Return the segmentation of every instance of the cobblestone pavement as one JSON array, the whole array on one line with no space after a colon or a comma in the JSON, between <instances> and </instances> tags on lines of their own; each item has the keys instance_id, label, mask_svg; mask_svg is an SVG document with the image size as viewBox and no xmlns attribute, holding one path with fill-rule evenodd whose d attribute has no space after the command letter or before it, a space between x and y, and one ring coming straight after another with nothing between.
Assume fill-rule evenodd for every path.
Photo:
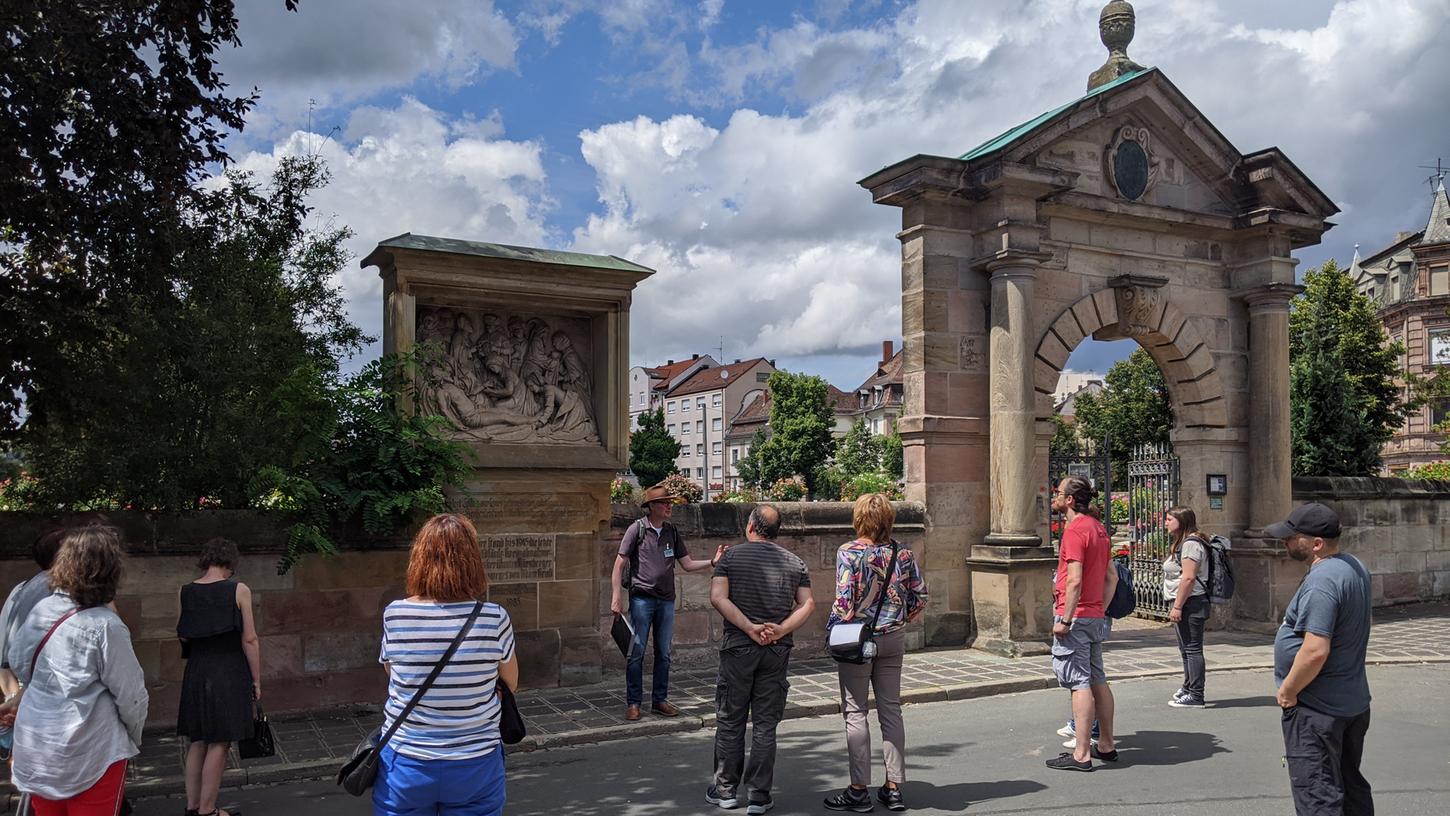
<instances>
[{"instance_id":1,"label":"cobblestone pavement","mask_svg":"<svg viewBox=\"0 0 1450 816\"><path fill-rule=\"evenodd\" d=\"M672 700L683 712L677 719L647 714L639 723L624 722L623 678L594 686L533 690L517 695L530 737L510 750L527 750L699 729L714 726L714 670L682 668L672 672ZM272 720L278 748L276 757L240 763L233 749L224 786L254 784L329 775L381 719L376 705L281 717ZM971 649L956 649L908 653L903 674L903 700L909 703L959 699L1055 686L1047 657L1006 658ZM1450 662L1450 647L1441 634L1450 623L1450 604L1425 604L1377 610L1368 656L1372 663ZM1177 674L1182 668L1172 629L1164 624L1130 619L1118 623L1104 651L1109 676L1119 678ZM138 796L179 790L183 745L173 734L148 732L141 755L132 763L130 788ZM828 659L793 661L787 718L840 712L835 664ZM1272 666L1272 635L1210 630L1205 649L1210 671Z\"/></svg>"}]
</instances>

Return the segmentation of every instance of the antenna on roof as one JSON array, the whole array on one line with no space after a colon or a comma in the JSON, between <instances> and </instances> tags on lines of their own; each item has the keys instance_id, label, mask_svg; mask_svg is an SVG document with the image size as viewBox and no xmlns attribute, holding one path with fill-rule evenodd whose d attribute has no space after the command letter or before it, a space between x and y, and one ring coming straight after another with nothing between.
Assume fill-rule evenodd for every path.
<instances>
[{"instance_id":1,"label":"antenna on roof","mask_svg":"<svg viewBox=\"0 0 1450 816\"><path fill-rule=\"evenodd\" d=\"M1441 182L1442 183L1447 174L1447 170L1442 165L1442 160L1437 157L1436 165L1432 167L1427 165L1417 166L1421 169L1426 169L1435 171L1425 180L1430 184L1433 192Z\"/></svg>"},{"instance_id":2,"label":"antenna on roof","mask_svg":"<svg viewBox=\"0 0 1450 816\"><path fill-rule=\"evenodd\" d=\"M723 335L720 335L720 344L717 348L719 355L717 359L720 360L722 365L725 358L724 352Z\"/></svg>"}]
</instances>

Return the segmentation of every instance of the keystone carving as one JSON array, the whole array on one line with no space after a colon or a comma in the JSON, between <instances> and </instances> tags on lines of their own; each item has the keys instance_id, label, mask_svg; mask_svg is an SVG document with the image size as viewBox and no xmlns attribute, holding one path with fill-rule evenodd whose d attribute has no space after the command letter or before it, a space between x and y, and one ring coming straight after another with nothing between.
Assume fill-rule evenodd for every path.
<instances>
[{"instance_id":1,"label":"keystone carving","mask_svg":"<svg viewBox=\"0 0 1450 816\"><path fill-rule=\"evenodd\" d=\"M1138 276L1122 276L1109 281L1114 290L1118 319L1118 333L1125 338L1146 337L1159 329L1159 319L1163 312L1162 288L1167 280Z\"/></svg>"}]
</instances>

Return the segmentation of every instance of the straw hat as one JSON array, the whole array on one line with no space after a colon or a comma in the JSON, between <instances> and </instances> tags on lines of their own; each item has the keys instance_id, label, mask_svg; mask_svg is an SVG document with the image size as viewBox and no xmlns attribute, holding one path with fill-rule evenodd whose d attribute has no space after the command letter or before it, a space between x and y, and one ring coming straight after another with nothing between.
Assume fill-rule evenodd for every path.
<instances>
[{"instance_id":1,"label":"straw hat","mask_svg":"<svg viewBox=\"0 0 1450 816\"><path fill-rule=\"evenodd\" d=\"M656 485L645 490L640 506L647 508L652 502L659 501L667 501L674 504L677 500L677 496L666 487L662 485Z\"/></svg>"}]
</instances>

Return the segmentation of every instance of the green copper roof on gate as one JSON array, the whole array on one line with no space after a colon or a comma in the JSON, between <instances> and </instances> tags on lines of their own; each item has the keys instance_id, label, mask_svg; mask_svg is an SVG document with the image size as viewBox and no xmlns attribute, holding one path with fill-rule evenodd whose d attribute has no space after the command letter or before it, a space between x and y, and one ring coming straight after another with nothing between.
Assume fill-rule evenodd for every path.
<instances>
[{"instance_id":1,"label":"green copper roof on gate","mask_svg":"<svg viewBox=\"0 0 1450 816\"><path fill-rule=\"evenodd\" d=\"M561 265L650 273L655 271L613 255L600 255L443 238L406 233L383 241L377 246L384 247L441 252Z\"/></svg>"},{"instance_id":2,"label":"green copper roof on gate","mask_svg":"<svg viewBox=\"0 0 1450 816\"><path fill-rule=\"evenodd\" d=\"M958 158L969 161L1002 150L1058 115L1076 106L1086 100L1120 86L1155 69L1150 67L1117 78L1090 91L1081 97L1038 116L991 139Z\"/></svg>"}]
</instances>

